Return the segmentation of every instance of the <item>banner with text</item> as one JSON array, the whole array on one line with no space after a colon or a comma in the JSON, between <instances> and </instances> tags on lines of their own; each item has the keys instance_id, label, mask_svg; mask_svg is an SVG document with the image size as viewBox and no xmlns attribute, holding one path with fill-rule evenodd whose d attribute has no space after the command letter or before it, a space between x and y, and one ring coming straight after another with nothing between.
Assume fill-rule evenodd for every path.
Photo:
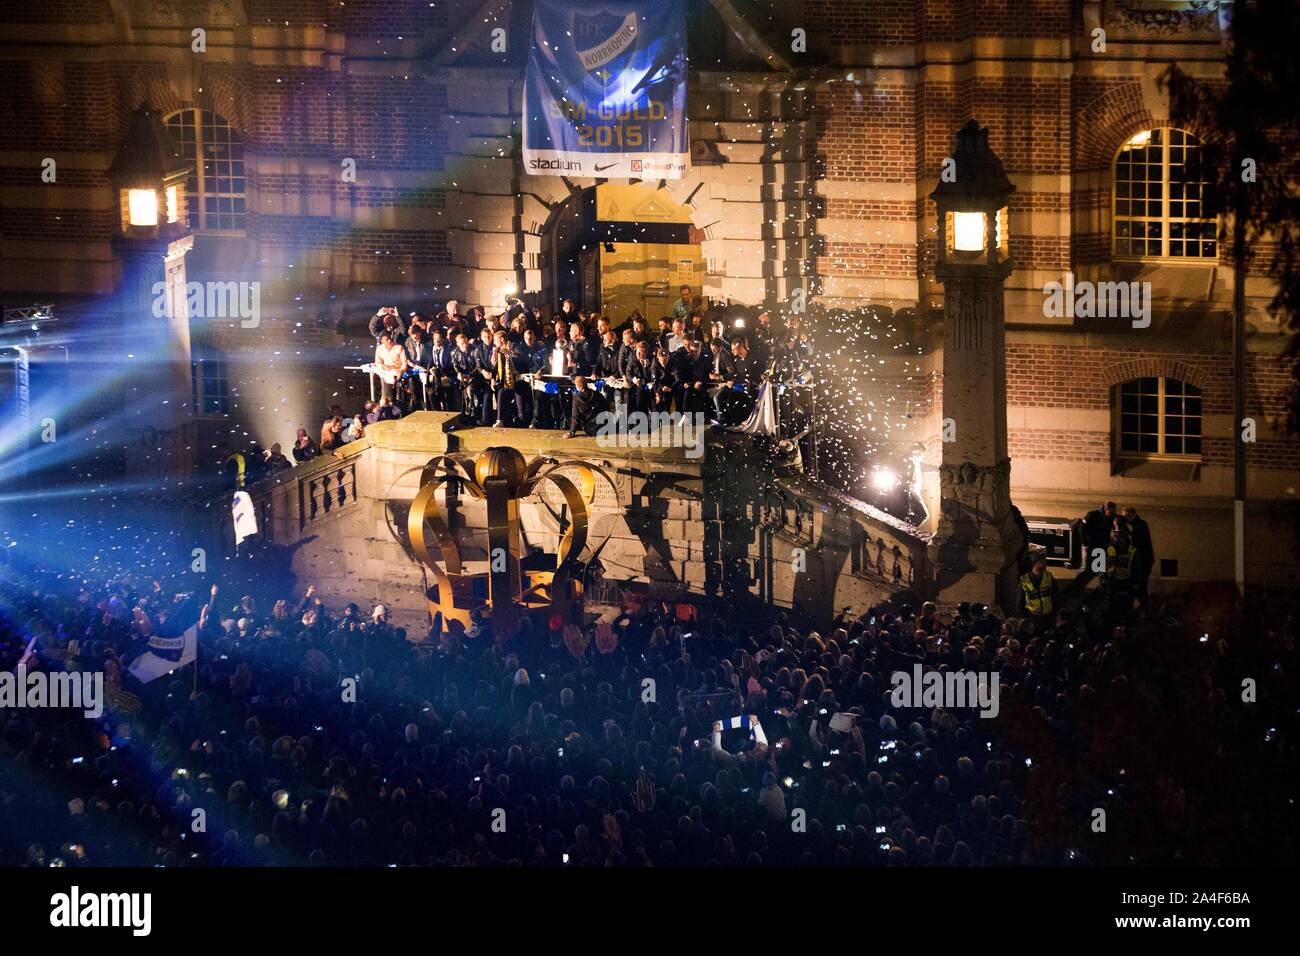
<instances>
[{"instance_id":1,"label":"banner with text","mask_svg":"<svg viewBox=\"0 0 1300 956\"><path fill-rule=\"evenodd\" d=\"M686 113L687 68L683 0L578 0L535 0L533 33L524 94L523 152L525 172L532 175L657 179L681 179L689 165Z\"/></svg>"}]
</instances>

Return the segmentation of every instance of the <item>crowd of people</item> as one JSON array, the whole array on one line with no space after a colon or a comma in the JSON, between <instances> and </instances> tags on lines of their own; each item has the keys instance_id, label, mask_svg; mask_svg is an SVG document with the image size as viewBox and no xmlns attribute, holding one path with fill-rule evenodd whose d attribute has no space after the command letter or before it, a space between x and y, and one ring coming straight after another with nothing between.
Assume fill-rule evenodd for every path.
<instances>
[{"instance_id":1,"label":"crowd of people","mask_svg":"<svg viewBox=\"0 0 1300 956\"><path fill-rule=\"evenodd\" d=\"M291 596L262 593L267 577L236 561L218 586L190 583L191 601L205 602L196 664L142 685L125 668L182 599L165 579L14 568L0 584L0 669L13 670L24 652L31 667L105 671L111 706L98 721L67 710L5 710L0 728L0 865L413 865L627 866L809 864L923 867L1028 864L1224 863L1288 858L1294 850L1295 608L1199 637L1188 607L1149 607L1134 627L1108 625L1101 601L1045 616L1002 618L976 604L943 614L933 604L877 606L814 623L738 603L630 606L612 623L554 629L544 621L495 634L490 626L411 635L390 623L385 607L333 606L312 587ZM895 706L890 675L916 667L997 674L1001 698L996 718L961 708ZM1243 703L1242 676L1258 680L1257 696ZM204 810L207 827L196 833L194 809Z\"/></svg>"},{"instance_id":2,"label":"crowd of people","mask_svg":"<svg viewBox=\"0 0 1300 956\"><path fill-rule=\"evenodd\" d=\"M316 432L301 425L287 453L279 443L263 449L255 440L239 450L224 444L216 450L228 487L242 487L321 456L339 453L344 446L364 437L368 426L420 410L457 411L474 424L501 427L564 429L568 436L596 434L601 412L673 412L695 415L710 423L734 425L749 416L762 381L788 383L805 379L811 371L814 347L799 315L774 321L769 310L708 307L684 284L670 314L659 318L656 328L636 310L618 324L612 316L576 307L565 298L547 319L517 299L494 311L479 305L465 309L455 299L430 316L411 311L404 321L397 307L380 307L367 324L376 349L366 368L380 384L375 398L365 400L355 412L333 403ZM806 427L806 412L793 395L781 399L791 435Z\"/></svg>"},{"instance_id":3,"label":"crowd of people","mask_svg":"<svg viewBox=\"0 0 1300 956\"><path fill-rule=\"evenodd\" d=\"M1108 501L1086 515L1079 521L1081 545L1077 559L1083 580L1098 578L1106 604L1107 620L1113 627L1131 622L1135 600L1140 608L1149 603L1149 580L1154 566L1155 552L1150 525L1131 504L1120 511L1115 501ZM1020 561L1019 609L1022 614L1041 621L1051 618L1060 604L1060 596L1045 553L1029 547L1029 528L1014 508L1025 542Z\"/></svg>"},{"instance_id":4,"label":"crowd of people","mask_svg":"<svg viewBox=\"0 0 1300 956\"><path fill-rule=\"evenodd\" d=\"M749 412L757 385L766 377L791 381L807 371L813 350L797 315L782 325L773 322L770 312L730 313L730 325L719 308L706 306L684 285L670 315L661 316L654 326L636 310L620 322L598 311L579 309L567 298L546 318L515 298L500 309L471 308L463 312L455 299L431 317L412 311L405 323L395 307L382 307L368 323L376 343L373 368L381 383L383 406L463 412L478 424L507 427L566 428L571 433L591 430L586 408L624 406L630 411L700 413L715 421L735 421ZM603 403L570 392L606 392Z\"/></svg>"}]
</instances>

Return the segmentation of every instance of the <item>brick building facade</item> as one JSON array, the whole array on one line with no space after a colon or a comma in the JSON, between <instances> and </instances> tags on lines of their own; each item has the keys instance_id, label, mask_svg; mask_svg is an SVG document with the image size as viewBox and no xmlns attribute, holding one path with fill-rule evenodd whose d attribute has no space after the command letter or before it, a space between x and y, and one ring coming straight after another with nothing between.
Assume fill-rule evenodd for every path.
<instances>
[{"instance_id":1,"label":"brick building facade","mask_svg":"<svg viewBox=\"0 0 1300 956\"><path fill-rule=\"evenodd\" d=\"M705 294L719 302L788 306L800 289L827 307L877 305L882 315L906 316L916 356L880 366L894 416L890 443L899 448L924 440L930 464L938 460L942 379L941 288L932 280L937 230L931 193L959 126L972 117L984 125L1014 184L1008 228L1015 270L1007 284L1009 415L1013 497L1028 516L1071 519L1108 498L1137 505L1153 524L1161 580L1231 578L1231 549L1206 544L1231 540L1232 441L1229 259L1122 258L1114 254L1115 158L1133 137L1169 124L1157 77L1172 60L1205 80L1222 76L1221 29L1214 10L1161 0L811 0L742 4L691 0L689 116L694 163L686 178L663 186L689 209L706 263ZM196 338L230 363L229 379L249 418L289 397L276 441L290 424L316 424L316 407L293 396L294 357L340 344L340 320L382 302L488 301L513 284L548 302L557 287L552 233L572 194L593 183L525 175L518 157L522 80L532 10L527 0L48 0L4 11L0 77L0 294L8 301L112 293L121 276L111 245L117 208L107 172L134 110L144 105L175 119L186 111L233 131L243 155L225 229L198 229L190 277L261 282L264 321L256 331L217 325ZM1248 412L1259 426L1249 447L1251 579L1296 584L1298 443L1281 432L1286 370L1280 329L1263 308L1270 293L1262 256L1249 285ZM1171 381L1199 388L1201 443L1197 454L1123 454L1120 402L1126 382ZM1149 280L1156 300L1150 328L1045 315L1043 287L1068 273L1081 280ZM41 181L42 160L58 160L57 182ZM283 350L285 365L268 374L267 351ZM193 51L195 29L204 30L205 51Z\"/></svg>"}]
</instances>

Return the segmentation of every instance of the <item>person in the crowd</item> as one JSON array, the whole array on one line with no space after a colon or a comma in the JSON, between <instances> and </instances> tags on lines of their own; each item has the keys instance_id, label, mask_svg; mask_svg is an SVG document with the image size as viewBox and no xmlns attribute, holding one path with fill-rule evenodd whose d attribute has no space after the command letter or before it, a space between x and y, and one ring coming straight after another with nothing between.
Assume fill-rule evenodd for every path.
<instances>
[{"instance_id":1,"label":"person in the crowd","mask_svg":"<svg viewBox=\"0 0 1300 956\"><path fill-rule=\"evenodd\" d=\"M407 371L416 373L406 377L408 402L408 410L429 409L431 388L430 372L433 362L433 347L431 342L425 335L422 325L413 325L410 330L404 348L407 361Z\"/></svg>"},{"instance_id":2,"label":"person in the crowd","mask_svg":"<svg viewBox=\"0 0 1300 956\"><path fill-rule=\"evenodd\" d=\"M1107 550L1103 582L1108 598L1113 619L1116 624L1126 622L1131 614L1134 594L1133 581L1135 572L1139 563L1136 552L1132 547L1127 532L1119 532Z\"/></svg>"},{"instance_id":3,"label":"person in the crowd","mask_svg":"<svg viewBox=\"0 0 1300 956\"><path fill-rule=\"evenodd\" d=\"M402 377L409 367L408 356L389 331L383 331L379 338L374 357L375 371L381 382L382 400L384 404L390 404L396 401Z\"/></svg>"},{"instance_id":4,"label":"person in the crowd","mask_svg":"<svg viewBox=\"0 0 1300 956\"><path fill-rule=\"evenodd\" d=\"M486 324L481 330L479 340L473 348L475 375L479 382L480 403L475 409L479 425L489 425L493 420L496 391L494 354L495 344L495 332Z\"/></svg>"},{"instance_id":5,"label":"person in the crowd","mask_svg":"<svg viewBox=\"0 0 1300 956\"><path fill-rule=\"evenodd\" d=\"M463 414L472 417L480 406L485 385L482 377L479 373L478 350L471 346L467 333L459 332L455 339L456 344L452 359L456 382L460 392L459 406Z\"/></svg>"},{"instance_id":6,"label":"person in the crowd","mask_svg":"<svg viewBox=\"0 0 1300 956\"><path fill-rule=\"evenodd\" d=\"M723 375L720 388L715 395L715 409L718 421L723 424L730 424L743 418L753 408L756 387L762 379L763 371L752 358L747 341L742 335L731 340L731 360Z\"/></svg>"},{"instance_id":7,"label":"person in the crowd","mask_svg":"<svg viewBox=\"0 0 1300 956\"><path fill-rule=\"evenodd\" d=\"M453 299L447 302L445 308L445 319L446 325L453 328L458 331L466 331L467 335L477 335L477 330L463 328L466 324L466 317L461 311L459 302Z\"/></svg>"},{"instance_id":8,"label":"person in the crowd","mask_svg":"<svg viewBox=\"0 0 1300 956\"><path fill-rule=\"evenodd\" d=\"M811 370L813 354L811 340L803 328L802 317L795 315L787 318L785 334L777 336L777 343L774 350L775 374L777 380L789 382L799 380Z\"/></svg>"},{"instance_id":9,"label":"person in the crowd","mask_svg":"<svg viewBox=\"0 0 1300 956\"><path fill-rule=\"evenodd\" d=\"M366 400L361 411L352 416L343 418L343 427L341 436L344 445L359 440L365 436L365 428L368 423L368 418L376 403Z\"/></svg>"},{"instance_id":10,"label":"person in the crowd","mask_svg":"<svg viewBox=\"0 0 1300 956\"><path fill-rule=\"evenodd\" d=\"M275 475L291 469L294 464L283 454L282 447L279 443L273 443L268 452L266 462L267 466L267 470L270 475Z\"/></svg>"},{"instance_id":11,"label":"person in the crowd","mask_svg":"<svg viewBox=\"0 0 1300 956\"><path fill-rule=\"evenodd\" d=\"M336 450L344 444L342 436L343 428L343 420L341 415L334 414L324 420L321 429L319 448L322 452L328 453Z\"/></svg>"},{"instance_id":12,"label":"person in the crowd","mask_svg":"<svg viewBox=\"0 0 1300 956\"><path fill-rule=\"evenodd\" d=\"M615 333L607 327L601 336L601 346L596 361L595 376L602 379L619 377L621 373L618 363L619 347Z\"/></svg>"},{"instance_id":13,"label":"person in the crowd","mask_svg":"<svg viewBox=\"0 0 1300 956\"><path fill-rule=\"evenodd\" d=\"M690 337L703 339L707 337L707 331L704 320L704 316L702 312L693 308L687 317L686 334Z\"/></svg>"},{"instance_id":14,"label":"person in the crowd","mask_svg":"<svg viewBox=\"0 0 1300 956\"><path fill-rule=\"evenodd\" d=\"M1058 607L1055 588L1055 581L1048 569L1045 555L1040 553L1032 557L1030 570L1020 577L1020 609L1022 613L1035 620L1040 626L1044 627L1053 620Z\"/></svg>"},{"instance_id":15,"label":"person in the crowd","mask_svg":"<svg viewBox=\"0 0 1300 956\"><path fill-rule=\"evenodd\" d=\"M321 450L315 439L311 437L305 427L299 427L297 431L294 445L292 451L295 461L299 464L321 455Z\"/></svg>"},{"instance_id":16,"label":"person in the crowd","mask_svg":"<svg viewBox=\"0 0 1300 956\"><path fill-rule=\"evenodd\" d=\"M459 411L459 390L456 386L456 371L453 359L455 348L446 338L442 331L433 331L430 353L428 398L430 410L447 411Z\"/></svg>"},{"instance_id":17,"label":"person in the crowd","mask_svg":"<svg viewBox=\"0 0 1300 956\"><path fill-rule=\"evenodd\" d=\"M1091 578L1094 557L1097 550L1104 552L1110 547L1114 528L1114 520L1117 514L1117 506L1115 502L1106 502L1084 516L1082 524L1082 536L1086 552L1084 556L1082 577Z\"/></svg>"},{"instance_id":18,"label":"person in the crowd","mask_svg":"<svg viewBox=\"0 0 1300 956\"><path fill-rule=\"evenodd\" d=\"M529 387L523 376L526 362L523 356L523 346L511 343L506 331L500 330L496 332L492 356L493 368L493 382L496 389L497 416L496 427L505 427L508 406L514 405L514 426L523 427L529 423L528 397Z\"/></svg>"},{"instance_id":19,"label":"person in the crowd","mask_svg":"<svg viewBox=\"0 0 1300 956\"><path fill-rule=\"evenodd\" d=\"M670 354L685 347L687 342L686 321L681 318L673 318L671 330L664 342L664 346Z\"/></svg>"},{"instance_id":20,"label":"person in the crowd","mask_svg":"<svg viewBox=\"0 0 1300 956\"><path fill-rule=\"evenodd\" d=\"M1130 505L1125 508L1123 513L1126 520L1133 547L1136 553L1133 577L1134 594L1139 606L1146 607L1149 599L1149 580L1155 566L1155 553L1149 523L1138 514L1136 507Z\"/></svg>"},{"instance_id":21,"label":"person in the crowd","mask_svg":"<svg viewBox=\"0 0 1300 956\"><path fill-rule=\"evenodd\" d=\"M685 320L691 311L692 305L692 290L690 285L684 284L679 287L679 299L675 301L672 309L671 318Z\"/></svg>"},{"instance_id":22,"label":"person in the crowd","mask_svg":"<svg viewBox=\"0 0 1300 956\"><path fill-rule=\"evenodd\" d=\"M385 332L389 334L396 343L404 339L405 330L396 306L386 306L379 309L370 320L368 326L371 336L378 342Z\"/></svg>"},{"instance_id":23,"label":"person in the crowd","mask_svg":"<svg viewBox=\"0 0 1300 956\"><path fill-rule=\"evenodd\" d=\"M628 358L624 371L624 377L627 384L627 405L629 413L653 411L653 382L655 375L653 359L647 342L643 340L636 342L632 355Z\"/></svg>"},{"instance_id":24,"label":"person in the crowd","mask_svg":"<svg viewBox=\"0 0 1300 956\"><path fill-rule=\"evenodd\" d=\"M655 351L651 372L652 411L668 412L674 409L681 411L682 401L682 385L678 377L678 365L671 361L672 357L666 349L661 347Z\"/></svg>"},{"instance_id":25,"label":"person in the crowd","mask_svg":"<svg viewBox=\"0 0 1300 956\"><path fill-rule=\"evenodd\" d=\"M580 434L589 436L597 434L599 414L608 410L608 401L600 391L596 390L584 376L576 376L570 402L570 415L565 438L571 438Z\"/></svg>"},{"instance_id":26,"label":"person in the crowd","mask_svg":"<svg viewBox=\"0 0 1300 956\"><path fill-rule=\"evenodd\" d=\"M670 363L675 365L674 376L680 389L679 404L682 411L688 414L705 414L707 407L709 376L711 362L704 349L702 340L696 336L688 340L686 347L672 354Z\"/></svg>"}]
</instances>

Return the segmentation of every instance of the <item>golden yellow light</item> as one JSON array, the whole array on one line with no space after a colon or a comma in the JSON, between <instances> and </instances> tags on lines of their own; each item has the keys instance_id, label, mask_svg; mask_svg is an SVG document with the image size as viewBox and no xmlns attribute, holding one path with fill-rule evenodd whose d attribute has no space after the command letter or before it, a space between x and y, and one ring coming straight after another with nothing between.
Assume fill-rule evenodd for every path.
<instances>
[{"instance_id":1,"label":"golden yellow light","mask_svg":"<svg viewBox=\"0 0 1300 956\"><path fill-rule=\"evenodd\" d=\"M178 191L176 185L166 187L166 215L168 223L177 223L179 212Z\"/></svg>"},{"instance_id":2,"label":"golden yellow light","mask_svg":"<svg viewBox=\"0 0 1300 956\"><path fill-rule=\"evenodd\" d=\"M984 249L985 235L985 218L982 212L962 212L958 211L953 213L953 246L956 251L967 252L979 252Z\"/></svg>"},{"instance_id":3,"label":"golden yellow light","mask_svg":"<svg viewBox=\"0 0 1300 956\"><path fill-rule=\"evenodd\" d=\"M156 226L158 221L158 205L156 191L148 189L129 189L128 194L128 221L131 226Z\"/></svg>"}]
</instances>

